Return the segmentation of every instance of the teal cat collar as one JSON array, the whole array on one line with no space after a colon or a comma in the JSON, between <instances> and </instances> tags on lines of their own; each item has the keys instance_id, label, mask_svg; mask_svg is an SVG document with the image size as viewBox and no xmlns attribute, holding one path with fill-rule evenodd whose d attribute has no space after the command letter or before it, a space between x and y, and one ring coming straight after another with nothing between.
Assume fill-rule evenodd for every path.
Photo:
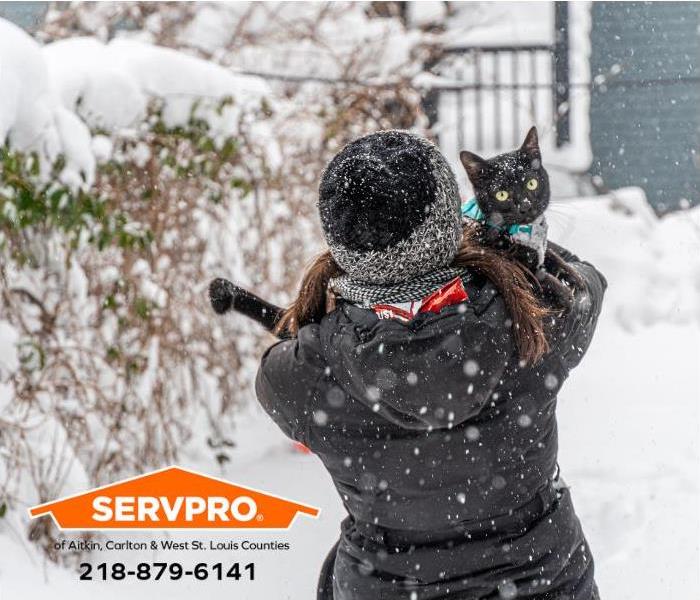
<instances>
[{"instance_id":1,"label":"teal cat collar","mask_svg":"<svg viewBox=\"0 0 700 600\"><path fill-rule=\"evenodd\" d=\"M469 218L485 224L492 228L497 229L509 235L520 233L532 234L532 224L515 224L508 226L504 226L498 225L488 222L483 212L479 207L475 198L473 197L461 206L461 213L464 218Z\"/></svg>"}]
</instances>

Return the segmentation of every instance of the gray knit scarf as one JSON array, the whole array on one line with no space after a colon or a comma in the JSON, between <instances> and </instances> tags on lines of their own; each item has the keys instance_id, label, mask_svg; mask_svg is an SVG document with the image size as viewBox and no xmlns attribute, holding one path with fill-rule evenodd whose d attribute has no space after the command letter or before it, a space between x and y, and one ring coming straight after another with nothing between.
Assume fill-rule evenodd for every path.
<instances>
[{"instance_id":1,"label":"gray knit scarf","mask_svg":"<svg viewBox=\"0 0 700 600\"><path fill-rule=\"evenodd\" d=\"M359 281L352 278L348 274L330 279L330 288L345 300L368 307L375 304L405 302L421 299L442 287L457 276L466 277L468 269L461 267L452 267L448 266L437 269L411 279L392 284L376 284Z\"/></svg>"}]
</instances>

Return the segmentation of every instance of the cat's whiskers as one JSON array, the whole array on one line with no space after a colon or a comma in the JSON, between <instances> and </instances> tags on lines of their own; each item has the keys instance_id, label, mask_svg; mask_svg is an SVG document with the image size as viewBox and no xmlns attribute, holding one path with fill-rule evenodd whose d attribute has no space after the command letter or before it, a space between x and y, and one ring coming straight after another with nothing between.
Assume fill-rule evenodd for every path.
<instances>
[{"instance_id":1,"label":"cat's whiskers","mask_svg":"<svg viewBox=\"0 0 700 600\"><path fill-rule=\"evenodd\" d=\"M549 207L553 207L559 209L566 210L574 212L577 208L572 205L572 200L568 199L550 199Z\"/></svg>"},{"instance_id":2,"label":"cat's whiskers","mask_svg":"<svg viewBox=\"0 0 700 600\"><path fill-rule=\"evenodd\" d=\"M552 227L552 232L558 240L564 242L569 234L576 230L594 230L595 226L600 225L600 219L591 215L583 213L576 206L569 202L565 201L551 203L545 213L546 219Z\"/></svg>"},{"instance_id":3,"label":"cat's whiskers","mask_svg":"<svg viewBox=\"0 0 700 600\"><path fill-rule=\"evenodd\" d=\"M560 225L568 227L573 219L573 215L559 213L555 211L548 209L545 213L546 220L550 223L554 223Z\"/></svg>"}]
</instances>

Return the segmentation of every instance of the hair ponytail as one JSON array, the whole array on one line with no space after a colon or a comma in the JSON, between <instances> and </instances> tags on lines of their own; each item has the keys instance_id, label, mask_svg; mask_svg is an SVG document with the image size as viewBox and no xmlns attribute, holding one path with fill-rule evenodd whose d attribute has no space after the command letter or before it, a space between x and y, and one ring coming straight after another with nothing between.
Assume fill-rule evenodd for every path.
<instances>
[{"instance_id":1,"label":"hair ponytail","mask_svg":"<svg viewBox=\"0 0 700 600\"><path fill-rule=\"evenodd\" d=\"M526 267L508 255L507 251L498 250L479 242L481 225L466 224L463 228L462 242L452 264L456 266L465 267L488 278L497 288L503 298L512 321L513 332L520 359L531 365L537 362L550 350L544 326L544 318L552 313L535 295L533 286L540 289L539 283Z\"/></svg>"},{"instance_id":2,"label":"hair ponytail","mask_svg":"<svg viewBox=\"0 0 700 600\"><path fill-rule=\"evenodd\" d=\"M334 307L334 298L330 297L328 286L331 278L343 273L342 269L336 263L328 249L315 258L306 271L302 279L297 297L290 306L284 312L275 326L273 333L278 334L296 335L300 327L311 322L319 320L323 315Z\"/></svg>"},{"instance_id":3,"label":"hair ponytail","mask_svg":"<svg viewBox=\"0 0 700 600\"><path fill-rule=\"evenodd\" d=\"M536 297L533 286L539 287L539 283L522 264L510 257L507 252L489 247L480 242L480 225L467 224L463 228L462 242L452 264L460 267L464 267L487 278L497 287L503 298L512 320L513 332L520 359L531 364L536 363L550 349L544 327L544 318L552 312ZM296 335L300 327L311 322L317 321L334 307L334 297L328 288L330 279L343 273L329 251L325 251L314 260L304 274L297 297L289 308L285 310L275 327L274 334Z\"/></svg>"}]
</instances>

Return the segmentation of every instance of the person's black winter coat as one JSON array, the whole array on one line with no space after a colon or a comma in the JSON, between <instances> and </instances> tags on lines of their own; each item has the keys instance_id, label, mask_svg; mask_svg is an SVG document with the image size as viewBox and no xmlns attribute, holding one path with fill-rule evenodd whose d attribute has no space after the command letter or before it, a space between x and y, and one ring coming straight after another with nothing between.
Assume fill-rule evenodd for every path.
<instances>
[{"instance_id":1,"label":"person's black winter coat","mask_svg":"<svg viewBox=\"0 0 700 600\"><path fill-rule=\"evenodd\" d=\"M306 445L324 462L349 514L342 524L339 542L327 560L318 597L337 600L395 600L524 598L582 600L597 599L592 558L568 493L557 477L557 426L555 416L557 395L570 370L578 364L591 341L607 282L594 267L565 252L565 259L582 275L587 289L577 291L573 309L555 320L549 335L551 350L536 366L523 366L518 359L509 316L501 296L489 281L476 277L467 278L468 301L444 308L439 314L421 313L408 323L379 318L374 312L343 302L319 323L300 328L298 338L279 342L265 351L255 384L259 401L287 436Z\"/></svg>"}]
</instances>

